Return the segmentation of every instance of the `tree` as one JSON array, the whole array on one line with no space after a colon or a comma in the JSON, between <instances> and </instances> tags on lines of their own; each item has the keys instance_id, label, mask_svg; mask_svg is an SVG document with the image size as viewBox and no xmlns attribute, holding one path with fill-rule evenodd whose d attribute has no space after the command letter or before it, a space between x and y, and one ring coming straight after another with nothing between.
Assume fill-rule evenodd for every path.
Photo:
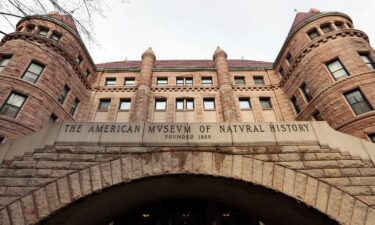
<instances>
[{"instance_id":1,"label":"tree","mask_svg":"<svg viewBox=\"0 0 375 225\"><path fill-rule=\"evenodd\" d=\"M35 15L46 15L51 11L55 11L62 15L71 16L75 23L78 31L83 39L90 44L95 42L94 38L93 19L94 14L103 16L104 7L108 7L103 0L0 0L0 38L4 35L15 30L15 25L20 18Z\"/></svg>"}]
</instances>

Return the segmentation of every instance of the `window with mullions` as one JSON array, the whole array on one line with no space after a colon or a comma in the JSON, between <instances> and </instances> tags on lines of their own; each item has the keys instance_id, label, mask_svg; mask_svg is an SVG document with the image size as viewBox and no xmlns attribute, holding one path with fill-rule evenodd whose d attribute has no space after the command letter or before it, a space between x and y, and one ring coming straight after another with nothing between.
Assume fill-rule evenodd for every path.
<instances>
[{"instance_id":1,"label":"window with mullions","mask_svg":"<svg viewBox=\"0 0 375 225\"><path fill-rule=\"evenodd\" d=\"M309 89L307 87L305 83L303 83L300 88L305 97L308 102L312 100L312 96Z\"/></svg>"},{"instance_id":2,"label":"window with mullions","mask_svg":"<svg viewBox=\"0 0 375 225\"><path fill-rule=\"evenodd\" d=\"M0 114L3 115L10 117L15 118L20 110L26 99L26 97L17 93L11 93L9 97L2 107L0 111Z\"/></svg>"},{"instance_id":3,"label":"window with mullions","mask_svg":"<svg viewBox=\"0 0 375 225\"><path fill-rule=\"evenodd\" d=\"M165 99L155 99L155 110L166 110L167 104L167 100Z\"/></svg>"},{"instance_id":4,"label":"window with mullions","mask_svg":"<svg viewBox=\"0 0 375 225\"><path fill-rule=\"evenodd\" d=\"M265 84L264 79L264 77L262 76L254 76L253 78L255 86L256 85L264 85Z\"/></svg>"},{"instance_id":5,"label":"window with mullions","mask_svg":"<svg viewBox=\"0 0 375 225\"><path fill-rule=\"evenodd\" d=\"M361 53L360 56L365 64L366 64L369 69L374 70L375 70L375 64L374 62L368 53Z\"/></svg>"},{"instance_id":6,"label":"window with mullions","mask_svg":"<svg viewBox=\"0 0 375 225\"><path fill-rule=\"evenodd\" d=\"M268 97L260 97L259 99L261 106L262 109L272 109L271 99Z\"/></svg>"},{"instance_id":7,"label":"window with mullions","mask_svg":"<svg viewBox=\"0 0 375 225\"><path fill-rule=\"evenodd\" d=\"M157 86L167 86L168 84L168 78L166 77L158 77L156 82Z\"/></svg>"},{"instance_id":8,"label":"window with mullions","mask_svg":"<svg viewBox=\"0 0 375 225\"><path fill-rule=\"evenodd\" d=\"M129 111L131 108L131 99L120 99L119 110L122 111Z\"/></svg>"},{"instance_id":9,"label":"window with mullions","mask_svg":"<svg viewBox=\"0 0 375 225\"><path fill-rule=\"evenodd\" d=\"M235 76L234 79L236 85L245 85L245 78L242 76Z\"/></svg>"},{"instance_id":10,"label":"window with mullions","mask_svg":"<svg viewBox=\"0 0 375 225\"><path fill-rule=\"evenodd\" d=\"M23 80L33 83L35 83L41 74L44 68L44 66L40 64L35 62L31 62L31 63L28 68L24 75L22 77Z\"/></svg>"},{"instance_id":11,"label":"window with mullions","mask_svg":"<svg viewBox=\"0 0 375 225\"><path fill-rule=\"evenodd\" d=\"M239 99L240 109L245 109L243 110L250 109L251 109L251 105L250 98L246 97L240 97Z\"/></svg>"},{"instance_id":12,"label":"window with mullions","mask_svg":"<svg viewBox=\"0 0 375 225\"><path fill-rule=\"evenodd\" d=\"M0 58L0 72L4 69L9 62L11 58L11 56L4 56Z\"/></svg>"},{"instance_id":13,"label":"window with mullions","mask_svg":"<svg viewBox=\"0 0 375 225\"><path fill-rule=\"evenodd\" d=\"M315 29L313 29L308 32L307 33L310 39L313 40L319 37L320 35L318 31L314 28Z\"/></svg>"},{"instance_id":14,"label":"window with mullions","mask_svg":"<svg viewBox=\"0 0 375 225\"><path fill-rule=\"evenodd\" d=\"M177 78L176 79L176 84L177 86L181 86L185 85L188 86L192 86L193 84L193 78L191 77L179 77Z\"/></svg>"},{"instance_id":15,"label":"window with mullions","mask_svg":"<svg viewBox=\"0 0 375 225\"><path fill-rule=\"evenodd\" d=\"M116 78L106 78L105 83L106 86L115 86L116 84Z\"/></svg>"},{"instance_id":16,"label":"window with mullions","mask_svg":"<svg viewBox=\"0 0 375 225\"><path fill-rule=\"evenodd\" d=\"M202 77L201 80L201 84L204 85L212 85L213 84L212 77Z\"/></svg>"},{"instance_id":17,"label":"window with mullions","mask_svg":"<svg viewBox=\"0 0 375 225\"><path fill-rule=\"evenodd\" d=\"M180 111L187 110L194 110L194 99L190 98L180 98L176 99L176 110Z\"/></svg>"},{"instance_id":18,"label":"window with mullions","mask_svg":"<svg viewBox=\"0 0 375 225\"><path fill-rule=\"evenodd\" d=\"M355 90L348 92L344 94L346 98L356 115L359 115L373 110L372 106L369 103L365 97L359 89L355 89Z\"/></svg>"},{"instance_id":19,"label":"window with mullions","mask_svg":"<svg viewBox=\"0 0 375 225\"><path fill-rule=\"evenodd\" d=\"M127 87L131 87L135 86L135 78L125 78L124 82L124 86Z\"/></svg>"},{"instance_id":20,"label":"window with mullions","mask_svg":"<svg viewBox=\"0 0 375 225\"><path fill-rule=\"evenodd\" d=\"M70 110L70 114L73 115L74 115L77 109L80 102L76 97L73 102Z\"/></svg>"},{"instance_id":21,"label":"window with mullions","mask_svg":"<svg viewBox=\"0 0 375 225\"><path fill-rule=\"evenodd\" d=\"M65 85L58 99L58 101L62 104L63 104L70 90L70 88L66 85Z\"/></svg>"},{"instance_id":22,"label":"window with mullions","mask_svg":"<svg viewBox=\"0 0 375 225\"><path fill-rule=\"evenodd\" d=\"M298 105L297 100L295 96L293 96L290 100L292 103L295 110L297 114L301 112L300 106Z\"/></svg>"},{"instance_id":23,"label":"window with mullions","mask_svg":"<svg viewBox=\"0 0 375 225\"><path fill-rule=\"evenodd\" d=\"M108 111L111 103L111 99L100 99L98 107L98 111Z\"/></svg>"},{"instance_id":24,"label":"window with mullions","mask_svg":"<svg viewBox=\"0 0 375 225\"><path fill-rule=\"evenodd\" d=\"M204 110L215 110L216 106L215 108L215 99L213 98L204 98L203 100L203 104Z\"/></svg>"},{"instance_id":25,"label":"window with mullions","mask_svg":"<svg viewBox=\"0 0 375 225\"><path fill-rule=\"evenodd\" d=\"M326 65L331 73L335 80L339 80L341 78L345 78L349 76L348 72L346 70L342 64L339 59L335 59L335 60L328 63Z\"/></svg>"}]
</instances>

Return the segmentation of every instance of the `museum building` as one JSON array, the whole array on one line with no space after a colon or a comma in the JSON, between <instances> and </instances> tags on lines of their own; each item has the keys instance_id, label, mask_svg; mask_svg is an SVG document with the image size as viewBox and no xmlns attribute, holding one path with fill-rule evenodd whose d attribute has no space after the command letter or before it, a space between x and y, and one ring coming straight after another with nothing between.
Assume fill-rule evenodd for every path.
<instances>
[{"instance_id":1,"label":"museum building","mask_svg":"<svg viewBox=\"0 0 375 225\"><path fill-rule=\"evenodd\" d=\"M225 225L297 225L330 224L375 225L375 145L370 142L375 142L375 51L370 45L368 35L355 28L349 15L338 12L322 12L312 9L298 14L274 63L242 59L228 59L226 52L219 47L213 52L213 58L206 60L159 60L151 48L147 49L137 61L129 60L95 64L82 41L72 18L53 12L47 15L28 16L18 21L15 32L6 35L0 42L0 167L0 225L52 224L87 225L175 224L198 225L208 224Z\"/></svg>"}]
</instances>

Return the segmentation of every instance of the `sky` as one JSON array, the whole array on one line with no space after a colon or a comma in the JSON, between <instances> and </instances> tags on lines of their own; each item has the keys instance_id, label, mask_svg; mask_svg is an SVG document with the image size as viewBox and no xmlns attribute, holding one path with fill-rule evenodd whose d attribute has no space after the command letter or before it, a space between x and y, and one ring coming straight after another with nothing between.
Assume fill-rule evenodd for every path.
<instances>
[{"instance_id":1,"label":"sky","mask_svg":"<svg viewBox=\"0 0 375 225\"><path fill-rule=\"evenodd\" d=\"M375 0L264 0L258 1L250 0L105 0L107 6L104 13L105 17L94 16L94 28L96 43L87 46L95 63L126 60L140 60L142 54L148 47L152 47L158 59L211 59L216 47L219 46L226 51L229 59L247 59L273 62L281 48L292 24L297 11L302 12L308 11L312 8L316 8L322 11L338 11L348 14L352 19L356 28L362 30L368 34L370 41L375 38L375 27L373 23L375 19Z\"/></svg>"}]
</instances>

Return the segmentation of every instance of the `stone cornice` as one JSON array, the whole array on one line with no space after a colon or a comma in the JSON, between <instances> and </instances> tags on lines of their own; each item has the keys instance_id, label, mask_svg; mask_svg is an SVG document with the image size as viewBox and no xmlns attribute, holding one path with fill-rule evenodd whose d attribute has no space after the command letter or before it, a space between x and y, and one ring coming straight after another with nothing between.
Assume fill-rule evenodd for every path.
<instances>
[{"instance_id":1,"label":"stone cornice","mask_svg":"<svg viewBox=\"0 0 375 225\"><path fill-rule=\"evenodd\" d=\"M215 72L217 68L211 67L198 67L196 68L155 68L154 67L153 72L192 72L207 71L211 71ZM99 72L113 73L124 72L139 72L142 70L138 67L124 68L118 67L120 68L110 68L98 67L96 71ZM260 71L271 70L274 68L270 67L229 67L229 71L231 72L240 71Z\"/></svg>"},{"instance_id":2,"label":"stone cornice","mask_svg":"<svg viewBox=\"0 0 375 225\"><path fill-rule=\"evenodd\" d=\"M308 45L301 50L295 57L293 61L289 67L285 72L285 74L282 78L280 82L280 86L284 86L288 81L289 77L293 74L299 65L299 64L304 58L309 53L313 50L326 43L332 40L334 40L338 38L351 37L357 37L362 38L368 42L369 42L368 36L363 32L359 30L353 29L343 29L345 30L340 30L331 32L314 40Z\"/></svg>"},{"instance_id":3,"label":"stone cornice","mask_svg":"<svg viewBox=\"0 0 375 225\"><path fill-rule=\"evenodd\" d=\"M58 44L51 40L47 38L39 36L39 35L27 33L16 32L14 33L8 34L1 40L0 45L1 46L6 43L6 42L11 40L20 39L24 40L28 42L37 41L37 43L42 43L46 44L44 45L53 49L66 59L66 60L71 66L74 70L86 88L87 89L91 88L90 87L90 86L87 79L83 76L83 73L79 67L75 62L75 60L73 56L67 51ZM35 45L37 45L36 42Z\"/></svg>"},{"instance_id":4,"label":"stone cornice","mask_svg":"<svg viewBox=\"0 0 375 225\"><path fill-rule=\"evenodd\" d=\"M320 13L307 19L296 27L291 31L289 33L285 40L283 45L274 63L274 67L278 64L281 57L284 51L288 45L290 41L298 31L308 24L318 19L331 16L340 16L345 18L352 22L351 18L347 15L343 13L337 12L327 12L323 13Z\"/></svg>"},{"instance_id":5,"label":"stone cornice","mask_svg":"<svg viewBox=\"0 0 375 225\"><path fill-rule=\"evenodd\" d=\"M16 27L17 27L24 21L32 19L39 19L48 21L56 24L62 27L72 34L79 43L87 56L90 62L92 67L96 70L96 65L91 57L88 50L82 40L78 32L73 30L73 29L61 21L52 17L43 15L35 15L31 16L28 16L21 19L16 25Z\"/></svg>"}]
</instances>

